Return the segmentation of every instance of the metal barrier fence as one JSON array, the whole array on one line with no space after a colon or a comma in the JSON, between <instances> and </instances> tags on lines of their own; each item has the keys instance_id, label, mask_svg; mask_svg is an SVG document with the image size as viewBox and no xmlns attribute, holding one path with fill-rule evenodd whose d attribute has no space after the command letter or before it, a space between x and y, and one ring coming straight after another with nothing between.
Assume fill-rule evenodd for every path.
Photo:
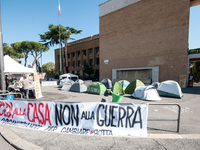
<instances>
[{"instance_id":1,"label":"metal barrier fence","mask_svg":"<svg viewBox=\"0 0 200 150\"><path fill-rule=\"evenodd\" d=\"M0 94L0 97L2 95L3 96L8 95L9 97L8 99L9 101L11 96L9 95L20 95L22 100L23 98L23 97L21 93L15 93L17 92L13 93L8 93Z\"/></svg>"},{"instance_id":2,"label":"metal barrier fence","mask_svg":"<svg viewBox=\"0 0 200 150\"><path fill-rule=\"evenodd\" d=\"M176 119L148 119L148 121L177 121L177 132L181 131L180 130L180 121L181 107L179 104L175 103L149 103L149 105L174 105L178 107L178 118Z\"/></svg>"}]
</instances>

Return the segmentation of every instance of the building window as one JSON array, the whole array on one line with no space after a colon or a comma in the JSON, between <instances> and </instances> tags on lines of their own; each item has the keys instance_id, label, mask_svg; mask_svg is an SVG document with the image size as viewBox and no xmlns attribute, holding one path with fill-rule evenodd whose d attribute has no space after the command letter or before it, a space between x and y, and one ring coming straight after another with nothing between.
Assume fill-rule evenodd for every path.
<instances>
[{"instance_id":1,"label":"building window","mask_svg":"<svg viewBox=\"0 0 200 150\"><path fill-rule=\"evenodd\" d=\"M93 55L93 50L91 48L89 51L89 55Z\"/></svg>"},{"instance_id":2,"label":"building window","mask_svg":"<svg viewBox=\"0 0 200 150\"><path fill-rule=\"evenodd\" d=\"M86 56L86 50L83 50L83 56Z\"/></svg>"},{"instance_id":3,"label":"building window","mask_svg":"<svg viewBox=\"0 0 200 150\"><path fill-rule=\"evenodd\" d=\"M84 61L84 65L85 67L87 63L85 59Z\"/></svg>"},{"instance_id":4,"label":"building window","mask_svg":"<svg viewBox=\"0 0 200 150\"><path fill-rule=\"evenodd\" d=\"M77 71L77 75L80 76L80 71Z\"/></svg>"},{"instance_id":5,"label":"building window","mask_svg":"<svg viewBox=\"0 0 200 150\"><path fill-rule=\"evenodd\" d=\"M70 58L70 54L68 52L67 57L69 60Z\"/></svg>"},{"instance_id":6,"label":"building window","mask_svg":"<svg viewBox=\"0 0 200 150\"><path fill-rule=\"evenodd\" d=\"M76 67L80 67L81 63L80 65L80 61L78 61L78 66Z\"/></svg>"},{"instance_id":7,"label":"building window","mask_svg":"<svg viewBox=\"0 0 200 150\"><path fill-rule=\"evenodd\" d=\"M74 71L72 71L72 74L74 74Z\"/></svg>"},{"instance_id":8,"label":"building window","mask_svg":"<svg viewBox=\"0 0 200 150\"><path fill-rule=\"evenodd\" d=\"M73 51L72 56L73 54L73 58L75 58L75 53Z\"/></svg>"},{"instance_id":9,"label":"building window","mask_svg":"<svg viewBox=\"0 0 200 150\"><path fill-rule=\"evenodd\" d=\"M99 55L99 48L100 47L96 48L96 55Z\"/></svg>"},{"instance_id":10,"label":"building window","mask_svg":"<svg viewBox=\"0 0 200 150\"><path fill-rule=\"evenodd\" d=\"M75 68L75 61L73 61L73 66L71 67Z\"/></svg>"},{"instance_id":11,"label":"building window","mask_svg":"<svg viewBox=\"0 0 200 150\"><path fill-rule=\"evenodd\" d=\"M99 58L96 58L96 66L99 66Z\"/></svg>"},{"instance_id":12,"label":"building window","mask_svg":"<svg viewBox=\"0 0 200 150\"><path fill-rule=\"evenodd\" d=\"M93 66L93 59L90 59L90 66Z\"/></svg>"},{"instance_id":13,"label":"building window","mask_svg":"<svg viewBox=\"0 0 200 150\"><path fill-rule=\"evenodd\" d=\"M70 62L68 62L68 67L70 67Z\"/></svg>"},{"instance_id":14,"label":"building window","mask_svg":"<svg viewBox=\"0 0 200 150\"><path fill-rule=\"evenodd\" d=\"M78 57L80 57L80 51L78 51L77 54Z\"/></svg>"}]
</instances>

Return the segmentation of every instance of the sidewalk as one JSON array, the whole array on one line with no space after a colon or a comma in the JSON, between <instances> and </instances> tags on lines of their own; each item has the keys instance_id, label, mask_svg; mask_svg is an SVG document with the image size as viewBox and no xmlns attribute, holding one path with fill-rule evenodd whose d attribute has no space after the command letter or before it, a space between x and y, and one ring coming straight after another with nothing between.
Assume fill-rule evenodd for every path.
<instances>
[{"instance_id":1,"label":"sidewalk","mask_svg":"<svg viewBox=\"0 0 200 150\"><path fill-rule=\"evenodd\" d=\"M172 98L162 97L163 100L159 103L179 103L182 109L181 114L181 122L180 131L179 135L176 131L176 122L148 122L148 138L142 138L126 136L120 137L112 137L90 136L84 136L50 132L40 131L17 127L5 125L0 125L0 131L3 136L10 142L18 147L22 149L49 149L47 150L56 149L123 149L189 149L199 149L200 145L200 125L200 110L199 112L200 105L200 87L196 87L183 89L184 97L181 99L176 99ZM44 97L38 100L41 101L62 101L71 102L69 101L78 102L100 102L102 98L106 98L102 95L97 95L82 93L77 93L66 91L61 91L56 87L42 87L42 93ZM154 117L162 118L177 117L177 107L161 106L162 107L154 106L149 106L149 118ZM124 95L122 102L134 103L135 104L145 103L150 102L135 99L128 95ZM112 100L111 95L107 99L108 102Z\"/></svg>"}]
</instances>

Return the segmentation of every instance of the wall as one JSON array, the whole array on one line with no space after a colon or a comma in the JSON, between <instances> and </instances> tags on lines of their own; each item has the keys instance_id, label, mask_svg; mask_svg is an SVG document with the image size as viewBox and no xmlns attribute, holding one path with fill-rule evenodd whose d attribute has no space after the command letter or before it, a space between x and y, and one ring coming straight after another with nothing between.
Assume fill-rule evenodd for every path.
<instances>
[{"instance_id":1,"label":"wall","mask_svg":"<svg viewBox=\"0 0 200 150\"><path fill-rule=\"evenodd\" d=\"M101 49L100 58L100 81L104 78L108 78L112 79L112 69L123 68L153 67L158 65L159 69L159 82L166 80L173 80L178 81L180 75L186 75L187 56L188 44L189 17L190 1L187 0L142 0L133 4L100 17L100 45ZM108 60L108 64L104 63L104 60Z\"/></svg>"}]
</instances>

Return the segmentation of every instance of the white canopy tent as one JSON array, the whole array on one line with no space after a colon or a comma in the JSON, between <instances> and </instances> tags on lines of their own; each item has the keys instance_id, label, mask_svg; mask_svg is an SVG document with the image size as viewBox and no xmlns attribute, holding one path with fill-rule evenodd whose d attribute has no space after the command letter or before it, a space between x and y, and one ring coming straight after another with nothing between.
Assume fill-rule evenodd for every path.
<instances>
[{"instance_id":1,"label":"white canopy tent","mask_svg":"<svg viewBox=\"0 0 200 150\"><path fill-rule=\"evenodd\" d=\"M80 78L76 75L69 73L65 74L61 75L60 74L59 79L63 79L67 78L73 80L77 81L76 80Z\"/></svg>"},{"instance_id":2,"label":"white canopy tent","mask_svg":"<svg viewBox=\"0 0 200 150\"><path fill-rule=\"evenodd\" d=\"M4 73L9 74L21 74L34 73L34 70L32 68L28 68L20 64L7 55L5 56L4 57Z\"/></svg>"}]
</instances>

